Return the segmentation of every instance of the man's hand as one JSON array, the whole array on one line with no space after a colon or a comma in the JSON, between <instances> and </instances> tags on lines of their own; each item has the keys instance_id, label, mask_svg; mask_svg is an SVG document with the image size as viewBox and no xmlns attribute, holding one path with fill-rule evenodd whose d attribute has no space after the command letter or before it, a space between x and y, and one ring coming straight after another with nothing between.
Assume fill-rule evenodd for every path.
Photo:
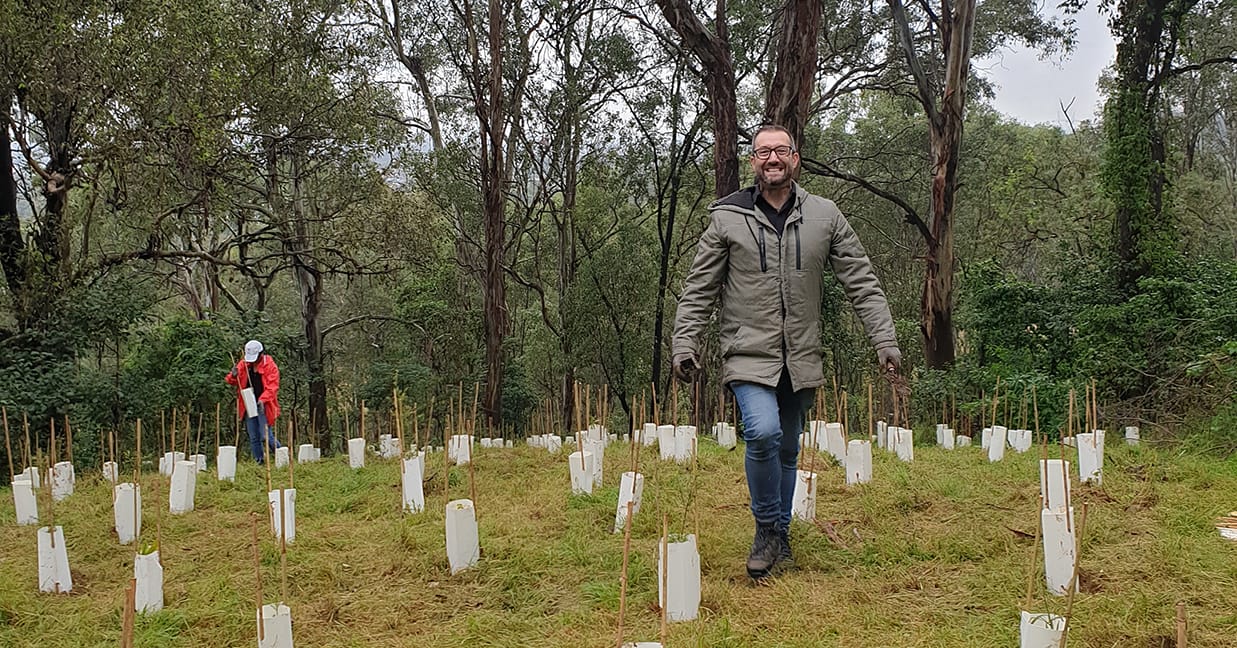
<instances>
[{"instance_id":1,"label":"man's hand","mask_svg":"<svg viewBox=\"0 0 1237 648\"><path fill-rule=\"evenodd\" d=\"M698 370L696 356L692 353L681 353L675 355L672 360L672 371L675 377L683 382L691 382L694 378L695 374Z\"/></svg>"},{"instance_id":2,"label":"man's hand","mask_svg":"<svg viewBox=\"0 0 1237 648\"><path fill-rule=\"evenodd\" d=\"M890 346L878 350L878 362L881 373L884 374L890 373L895 374L899 372L901 368L902 356L900 350L895 346Z\"/></svg>"}]
</instances>

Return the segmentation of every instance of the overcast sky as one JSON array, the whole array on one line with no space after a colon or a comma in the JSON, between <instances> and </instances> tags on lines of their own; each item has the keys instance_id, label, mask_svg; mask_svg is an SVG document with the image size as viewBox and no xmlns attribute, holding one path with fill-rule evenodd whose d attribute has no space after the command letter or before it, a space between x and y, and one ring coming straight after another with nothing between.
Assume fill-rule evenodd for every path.
<instances>
[{"instance_id":1,"label":"overcast sky","mask_svg":"<svg viewBox=\"0 0 1237 648\"><path fill-rule=\"evenodd\" d=\"M1073 104L1068 113L1075 124L1085 119L1094 119L1102 107L1097 85L1100 74L1115 59L1115 43L1104 18L1092 7L1087 7L1076 18L1078 30L1076 47L1072 53L1041 59L1036 53L1021 47L1009 48L1001 51L995 56L973 62L982 75L993 81L996 87L995 108L1003 113L1026 124L1050 123L1065 126L1066 122L1060 106Z\"/></svg>"}]
</instances>

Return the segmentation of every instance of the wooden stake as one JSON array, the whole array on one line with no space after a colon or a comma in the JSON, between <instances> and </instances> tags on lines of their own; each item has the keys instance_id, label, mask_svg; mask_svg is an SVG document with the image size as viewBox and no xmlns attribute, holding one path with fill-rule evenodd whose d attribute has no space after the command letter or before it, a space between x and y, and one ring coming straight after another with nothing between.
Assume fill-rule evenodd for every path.
<instances>
[{"instance_id":1,"label":"wooden stake","mask_svg":"<svg viewBox=\"0 0 1237 648\"><path fill-rule=\"evenodd\" d=\"M294 426L290 416L289 418L288 423L288 452L289 456L288 460L289 482L289 488L295 489L294 472L295 461L293 461L292 450L295 446Z\"/></svg>"},{"instance_id":2,"label":"wooden stake","mask_svg":"<svg viewBox=\"0 0 1237 648\"><path fill-rule=\"evenodd\" d=\"M867 382L867 393L868 397L867 402L868 406L867 410L868 418L868 437L869 439L876 434L876 430L874 426L873 409L873 385L869 379Z\"/></svg>"},{"instance_id":3,"label":"wooden stake","mask_svg":"<svg viewBox=\"0 0 1237 648\"><path fill-rule=\"evenodd\" d=\"M451 425L451 416L452 406L450 396L443 430L443 453L442 453L444 464L443 480L444 514L446 505L449 503L449 476L450 462L449 451L450 435L452 430Z\"/></svg>"},{"instance_id":4,"label":"wooden stake","mask_svg":"<svg viewBox=\"0 0 1237 648\"><path fill-rule=\"evenodd\" d=\"M135 436L136 438L136 445L134 467L134 478L132 494L133 500L133 525L136 543L140 535L138 525L139 514L138 497L138 491L140 483L141 465L141 452L142 422L140 418L136 422ZM160 563L162 560L162 554L160 554Z\"/></svg>"},{"instance_id":5,"label":"wooden stake","mask_svg":"<svg viewBox=\"0 0 1237 648\"><path fill-rule=\"evenodd\" d=\"M1058 648L1065 648L1072 611L1079 575L1079 567L1081 560L1081 545L1087 514L1087 506L1085 502L1082 506L1081 514L1078 525L1078 532L1075 538L1075 554L1074 569L1068 586L1066 610L1063 628ZM1067 508L1066 517L1067 521L1069 517Z\"/></svg>"},{"instance_id":6,"label":"wooden stake","mask_svg":"<svg viewBox=\"0 0 1237 648\"><path fill-rule=\"evenodd\" d=\"M668 547L669 543L668 526L668 514L663 514L662 556L661 567L661 590L662 594L661 607L661 614L660 637L662 646L666 646L668 626L668 604L669 600L668 583Z\"/></svg>"},{"instance_id":7,"label":"wooden stake","mask_svg":"<svg viewBox=\"0 0 1237 648\"><path fill-rule=\"evenodd\" d=\"M30 431L27 414L23 410L23 424L25 439L25 467L28 467L32 465L31 461L33 454L30 436Z\"/></svg>"},{"instance_id":8,"label":"wooden stake","mask_svg":"<svg viewBox=\"0 0 1237 648\"><path fill-rule=\"evenodd\" d=\"M1177 648L1187 648L1188 630L1187 625L1187 621L1184 601L1178 601L1176 604L1176 644Z\"/></svg>"},{"instance_id":9,"label":"wooden stake","mask_svg":"<svg viewBox=\"0 0 1237 648\"><path fill-rule=\"evenodd\" d=\"M279 488L280 508L280 551L281 603L287 603L287 571L286 567L287 523L286 507L287 502L286 498L285 489Z\"/></svg>"},{"instance_id":10,"label":"wooden stake","mask_svg":"<svg viewBox=\"0 0 1237 648\"><path fill-rule=\"evenodd\" d=\"M215 410L215 425L216 447L217 453L220 446L221 418L221 404L217 402Z\"/></svg>"},{"instance_id":11,"label":"wooden stake","mask_svg":"<svg viewBox=\"0 0 1237 648\"><path fill-rule=\"evenodd\" d=\"M1039 423L1039 419L1037 397L1035 385L1032 385L1031 392L1032 396L1033 416L1034 419L1033 436L1032 442L1034 443L1036 439L1041 439L1044 443L1044 459L1046 459L1046 439L1041 433Z\"/></svg>"},{"instance_id":12,"label":"wooden stake","mask_svg":"<svg viewBox=\"0 0 1237 648\"><path fill-rule=\"evenodd\" d=\"M194 454L200 454L200 440L204 424L204 414L199 413L198 423L194 446ZM186 453L187 458L190 453Z\"/></svg>"},{"instance_id":13,"label":"wooden stake","mask_svg":"<svg viewBox=\"0 0 1237 648\"><path fill-rule=\"evenodd\" d=\"M586 470L586 466L584 456L583 437L581 433L581 403L579 385L579 381L573 382L573 408L575 433L577 450L579 452L582 475Z\"/></svg>"},{"instance_id":14,"label":"wooden stake","mask_svg":"<svg viewBox=\"0 0 1237 648\"><path fill-rule=\"evenodd\" d=\"M67 458L69 463L73 464L73 447L72 430L67 412L64 417L64 424L66 439Z\"/></svg>"},{"instance_id":15,"label":"wooden stake","mask_svg":"<svg viewBox=\"0 0 1237 648\"><path fill-rule=\"evenodd\" d=\"M474 382L474 397L470 423L469 426L467 440L469 444L469 458L468 467L470 494L470 498L473 504L474 509L474 519L479 521L479 514L477 502L476 491L475 469L474 466L476 458L472 456L473 445L476 428L476 415L479 396L479 383Z\"/></svg>"},{"instance_id":16,"label":"wooden stake","mask_svg":"<svg viewBox=\"0 0 1237 648\"><path fill-rule=\"evenodd\" d=\"M263 454L266 477L267 492L269 493L272 489L271 470L272 457L267 437L268 433L266 429L260 429L262 441Z\"/></svg>"},{"instance_id":17,"label":"wooden stake","mask_svg":"<svg viewBox=\"0 0 1237 648\"><path fill-rule=\"evenodd\" d=\"M628 571L633 510L633 501L629 500L626 505L626 513L624 537L622 571L620 577L620 605L618 617L618 625L616 641L616 648L622 648L624 629L625 601L628 583ZM633 493L635 480L633 476Z\"/></svg>"},{"instance_id":18,"label":"wooden stake","mask_svg":"<svg viewBox=\"0 0 1237 648\"><path fill-rule=\"evenodd\" d=\"M365 415L366 409L364 400L362 400L360 404L359 415L359 436L362 438L367 438L365 432Z\"/></svg>"},{"instance_id":19,"label":"wooden stake","mask_svg":"<svg viewBox=\"0 0 1237 648\"><path fill-rule=\"evenodd\" d=\"M847 439L848 439L851 431L849 425L849 406L848 393L844 388L841 393L841 416L840 421L843 427L843 434L844 446Z\"/></svg>"},{"instance_id":20,"label":"wooden stake","mask_svg":"<svg viewBox=\"0 0 1237 648\"><path fill-rule=\"evenodd\" d=\"M131 578L125 592L125 598L124 609L122 617L122 635L120 644L121 648L133 648L134 634L135 600L136 582L136 578Z\"/></svg>"},{"instance_id":21,"label":"wooden stake","mask_svg":"<svg viewBox=\"0 0 1237 648\"><path fill-rule=\"evenodd\" d=\"M257 525L257 515L251 513L252 543L255 568L256 597L258 621L258 637L260 642L265 641L265 633L263 613L263 599L262 588L261 567L259 551L259 543Z\"/></svg>"},{"instance_id":22,"label":"wooden stake","mask_svg":"<svg viewBox=\"0 0 1237 648\"><path fill-rule=\"evenodd\" d=\"M1065 462L1065 455L1064 444L1059 445L1062 477L1063 485L1063 496L1065 500L1065 518L1067 527L1067 531L1071 531L1071 518L1069 511L1072 504L1069 486L1069 474Z\"/></svg>"},{"instance_id":23,"label":"wooden stake","mask_svg":"<svg viewBox=\"0 0 1237 648\"><path fill-rule=\"evenodd\" d=\"M992 411L991 424L994 428L997 425L996 420L998 404L999 404L1000 376L998 375L996 380L996 384L992 401Z\"/></svg>"},{"instance_id":24,"label":"wooden stake","mask_svg":"<svg viewBox=\"0 0 1237 648\"><path fill-rule=\"evenodd\" d=\"M1038 561L1038 556L1040 552L1039 546L1041 534L1042 514L1045 504L1043 496L1039 496L1039 506L1036 513L1034 540L1032 546L1031 564L1028 570L1027 575L1025 595L1023 609L1029 611L1031 608L1033 589Z\"/></svg>"},{"instance_id":25,"label":"wooden stake","mask_svg":"<svg viewBox=\"0 0 1237 648\"><path fill-rule=\"evenodd\" d=\"M7 409L0 405L0 415L3 419L3 425L7 458L10 475L10 481L15 477L15 473L12 459L12 450L10 441L9 426L7 415Z\"/></svg>"}]
</instances>

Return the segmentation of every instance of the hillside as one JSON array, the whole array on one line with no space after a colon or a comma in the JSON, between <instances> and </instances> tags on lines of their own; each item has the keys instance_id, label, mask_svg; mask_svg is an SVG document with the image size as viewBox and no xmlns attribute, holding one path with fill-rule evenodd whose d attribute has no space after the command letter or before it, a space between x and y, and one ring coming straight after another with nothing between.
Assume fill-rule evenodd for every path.
<instances>
[{"instance_id":1,"label":"hillside","mask_svg":"<svg viewBox=\"0 0 1237 648\"><path fill-rule=\"evenodd\" d=\"M818 522L830 521L838 534L832 541L821 524L794 523L797 568L755 587L742 570L751 532L740 450L728 452L707 441L700 448L698 474L644 451L645 499L633 529L625 639L657 639L655 547L664 512L674 532L699 530L703 578L701 620L670 626L668 646L1008 647L1018 645L1017 620L1033 555L1038 491L1035 451L989 465L976 447L951 451L919 446L912 465L877 450L874 484L848 489L840 470L819 458ZM364 470L350 470L344 456L297 467L297 539L287 554L287 590L298 646L436 646L602 647L614 645L623 541L610 529L627 448L619 443L607 451L604 488L592 496L569 496L567 459L535 448L476 449L475 473L482 553L480 567L450 577L444 551L442 454L428 457L427 513L400 515L397 464L370 457ZM1218 537L1212 519L1237 507L1237 462L1110 444L1103 488L1075 487L1075 501L1088 503L1081 577L1083 593L1075 600L1071 646L1173 646L1174 603L1187 602L1191 648L1232 646L1237 635L1237 544ZM265 473L242 461L236 483L217 482L212 469L199 475L195 512L177 517L161 515L166 609L138 620L138 646L253 646L255 641L251 516L258 514L266 601L274 602L280 589L278 547L264 518ZM55 508L56 523L64 525L75 585L72 595L37 594L35 529L14 526L13 500L7 488L0 504L0 646L116 646L125 585L132 572L133 548L119 545L111 528L110 492L94 470L80 469L77 492ZM158 510L166 508L167 481L146 470L145 536L154 535ZM468 470L453 468L450 479L450 498L468 497ZM1043 610L1043 576L1035 577L1036 610ZM1065 602L1052 598L1047 608L1060 612ZM274 486L287 485L288 474L279 471Z\"/></svg>"}]
</instances>

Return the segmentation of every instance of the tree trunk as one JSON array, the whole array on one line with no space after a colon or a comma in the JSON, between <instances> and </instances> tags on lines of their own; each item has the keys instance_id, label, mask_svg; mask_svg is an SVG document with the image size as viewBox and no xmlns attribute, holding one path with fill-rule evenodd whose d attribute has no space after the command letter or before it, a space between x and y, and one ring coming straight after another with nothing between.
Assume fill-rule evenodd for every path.
<instances>
[{"instance_id":1,"label":"tree trunk","mask_svg":"<svg viewBox=\"0 0 1237 648\"><path fill-rule=\"evenodd\" d=\"M18 330L25 330L28 324L28 310L25 306L27 277L24 256L25 245L22 238L20 222L17 211L17 190L12 156L9 129L7 124L0 128L0 268L4 273Z\"/></svg>"},{"instance_id":2,"label":"tree trunk","mask_svg":"<svg viewBox=\"0 0 1237 648\"><path fill-rule=\"evenodd\" d=\"M951 7L943 3L940 15L941 36L944 55L945 77L939 105L926 71L920 61L902 0L889 0L899 40L930 128L931 178L931 222L926 225L908 212L907 219L917 226L926 243L926 263L920 322L926 364L933 369L946 369L955 360L955 339L952 325L955 261L952 220L964 119L965 102L975 18L976 0L961 0Z\"/></svg>"},{"instance_id":3,"label":"tree trunk","mask_svg":"<svg viewBox=\"0 0 1237 648\"><path fill-rule=\"evenodd\" d=\"M782 10L780 24L781 29L777 45L774 74L766 95L764 122L783 126L790 132L796 145L802 147L804 131L815 88L815 78L821 22L822 3L818 0L790 0Z\"/></svg>"},{"instance_id":4,"label":"tree trunk","mask_svg":"<svg viewBox=\"0 0 1237 648\"><path fill-rule=\"evenodd\" d=\"M503 344L508 326L505 267L505 195L503 189L506 168L503 147L506 120L504 94L502 83L504 27L504 17L499 0L489 0L488 20L489 58L488 101L477 106L480 121L481 141L480 160L484 210L484 267L483 276L484 292L486 383L483 409L492 429L501 423L504 364Z\"/></svg>"},{"instance_id":5,"label":"tree trunk","mask_svg":"<svg viewBox=\"0 0 1237 648\"><path fill-rule=\"evenodd\" d=\"M1165 29L1166 0L1139 2L1123 1L1112 23L1118 37L1115 88L1105 106L1104 128L1106 143L1102 173L1103 183L1114 208L1118 286L1126 295L1136 293L1138 280L1152 271L1161 246L1171 245L1171 241L1160 241L1160 234L1171 232L1172 226L1163 215L1164 165L1164 147L1156 116L1156 94L1151 79L1157 72L1157 58L1164 57L1171 61L1172 53L1160 51Z\"/></svg>"},{"instance_id":6,"label":"tree trunk","mask_svg":"<svg viewBox=\"0 0 1237 648\"><path fill-rule=\"evenodd\" d=\"M723 197L739 189L736 81L726 25L726 0L716 0L716 33L710 33L694 13L689 0L656 0L667 22L680 36L684 47L693 53L700 61L714 133L715 196Z\"/></svg>"}]
</instances>

